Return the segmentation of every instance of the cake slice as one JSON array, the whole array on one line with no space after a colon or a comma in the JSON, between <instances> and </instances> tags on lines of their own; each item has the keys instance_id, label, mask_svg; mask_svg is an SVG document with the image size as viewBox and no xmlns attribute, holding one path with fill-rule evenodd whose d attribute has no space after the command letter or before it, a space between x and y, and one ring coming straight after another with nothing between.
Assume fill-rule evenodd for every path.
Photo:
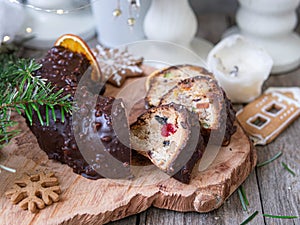
<instances>
[{"instance_id":1,"label":"cake slice","mask_svg":"<svg viewBox=\"0 0 300 225\"><path fill-rule=\"evenodd\" d=\"M221 139L221 144L225 145L229 143L231 135L235 132L235 128L234 124L235 118L235 113L230 102L225 93L219 86L216 80L207 76L199 76L186 79L180 82L161 98L160 104L163 105L171 103L181 104L186 107L189 111L197 113L205 140L208 143L209 137L214 138L213 143L215 144Z\"/></svg>"},{"instance_id":2,"label":"cake slice","mask_svg":"<svg viewBox=\"0 0 300 225\"><path fill-rule=\"evenodd\" d=\"M189 183L191 178L191 174L194 166L201 157L204 150L203 138L200 133L200 126L197 115L189 111L181 105L175 104L170 104L168 105L163 105L149 109L148 111L139 117L135 123L131 125L130 132L130 136L132 148L148 158L160 169L176 179L184 183Z\"/></svg>"},{"instance_id":3,"label":"cake slice","mask_svg":"<svg viewBox=\"0 0 300 225\"><path fill-rule=\"evenodd\" d=\"M148 78L146 82L147 95L145 99L148 107L157 106L159 105L162 96L166 94L169 90L176 86L178 82L185 79L201 75L202 76L208 76L214 78L211 73L205 70L204 68L192 65L180 65L176 66L172 66L165 69L156 71L151 74Z\"/></svg>"}]
</instances>

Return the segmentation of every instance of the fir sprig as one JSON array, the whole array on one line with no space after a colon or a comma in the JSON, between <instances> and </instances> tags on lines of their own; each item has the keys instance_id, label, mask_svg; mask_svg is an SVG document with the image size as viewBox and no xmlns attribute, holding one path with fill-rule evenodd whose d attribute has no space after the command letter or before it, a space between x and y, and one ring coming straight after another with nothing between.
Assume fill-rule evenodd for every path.
<instances>
[{"instance_id":1,"label":"fir sprig","mask_svg":"<svg viewBox=\"0 0 300 225\"><path fill-rule=\"evenodd\" d=\"M14 111L27 117L28 121L32 124L34 111L42 125L49 124L49 110L51 110L53 115L55 115L55 108L60 107L62 116L62 122L64 122L64 117L65 113L72 113L72 102L69 101L70 95L64 95L63 90L55 91L51 83L48 82L40 77L34 75L34 72L42 66L37 63L33 59L29 60L25 59L18 59L11 49L6 48L4 52L2 46L0 49L0 148L12 138L20 132L12 128L17 124L11 120L11 113ZM44 106L46 110L45 121L44 120L40 110L40 106ZM2 170L6 168L5 166L1 165ZM56 116L52 118L56 121Z\"/></svg>"},{"instance_id":2,"label":"fir sprig","mask_svg":"<svg viewBox=\"0 0 300 225\"><path fill-rule=\"evenodd\" d=\"M60 106L62 112L71 113L72 102L68 101L69 95L62 95L62 89L54 93L54 87L44 79L33 75L34 71L38 70L42 66L38 64L33 60L20 59L8 69L9 73L5 72L3 76L0 79L0 83L7 83L6 89L0 91L0 122L4 131L7 126L11 127L10 118L11 112L16 110L20 115L23 111L31 124L34 110L35 111L41 124L44 125L44 123L39 107L44 105L54 113L54 107ZM49 115L45 115L47 125L49 122Z\"/></svg>"}]
</instances>

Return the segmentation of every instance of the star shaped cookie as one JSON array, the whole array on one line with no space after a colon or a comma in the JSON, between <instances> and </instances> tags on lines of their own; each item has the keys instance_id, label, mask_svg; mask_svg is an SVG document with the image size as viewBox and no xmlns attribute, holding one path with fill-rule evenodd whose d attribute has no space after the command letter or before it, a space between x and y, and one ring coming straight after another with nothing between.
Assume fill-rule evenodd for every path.
<instances>
[{"instance_id":1,"label":"star shaped cookie","mask_svg":"<svg viewBox=\"0 0 300 225\"><path fill-rule=\"evenodd\" d=\"M121 87L127 78L132 77L138 77L143 75L143 71L141 68L143 61L143 57L136 57L129 53L127 47L123 50L115 48L107 48L100 45L97 45L93 52L98 62L102 72L106 80L113 85L117 87Z\"/></svg>"}]
</instances>

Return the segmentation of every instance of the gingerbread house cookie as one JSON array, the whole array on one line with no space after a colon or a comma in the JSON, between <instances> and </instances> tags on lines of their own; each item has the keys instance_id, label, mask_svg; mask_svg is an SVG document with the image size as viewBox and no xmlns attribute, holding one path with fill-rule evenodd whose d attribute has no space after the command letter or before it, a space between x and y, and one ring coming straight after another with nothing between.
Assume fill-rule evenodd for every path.
<instances>
[{"instance_id":1,"label":"gingerbread house cookie","mask_svg":"<svg viewBox=\"0 0 300 225\"><path fill-rule=\"evenodd\" d=\"M242 109L237 113L238 120L255 144L264 145L269 143L272 141L300 115L300 88L271 88L267 90L266 89L265 93Z\"/></svg>"}]
</instances>

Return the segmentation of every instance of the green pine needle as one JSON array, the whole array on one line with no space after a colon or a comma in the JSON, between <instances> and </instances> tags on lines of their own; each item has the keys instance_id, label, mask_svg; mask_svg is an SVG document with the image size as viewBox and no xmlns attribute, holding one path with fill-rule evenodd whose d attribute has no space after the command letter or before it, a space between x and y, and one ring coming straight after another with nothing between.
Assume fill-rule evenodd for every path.
<instances>
[{"instance_id":1,"label":"green pine needle","mask_svg":"<svg viewBox=\"0 0 300 225\"><path fill-rule=\"evenodd\" d=\"M281 151L279 152L274 156L270 159L264 162L257 164L256 168L257 166L257 168L262 167L272 162L281 156L283 154Z\"/></svg>"},{"instance_id":2,"label":"green pine needle","mask_svg":"<svg viewBox=\"0 0 300 225\"><path fill-rule=\"evenodd\" d=\"M243 186L240 186L241 191L243 196L243 198L247 206L249 206L249 202L246 195L245 188L244 190Z\"/></svg>"},{"instance_id":3,"label":"green pine needle","mask_svg":"<svg viewBox=\"0 0 300 225\"><path fill-rule=\"evenodd\" d=\"M247 207L248 199L246 204L245 198L242 192L240 186L237 191L238 191L239 198L242 205L243 210L246 211L247 211Z\"/></svg>"},{"instance_id":4,"label":"green pine needle","mask_svg":"<svg viewBox=\"0 0 300 225\"><path fill-rule=\"evenodd\" d=\"M242 185L238 188L238 193L240 201L242 205L242 207L244 211L247 211L247 206L249 206L249 202L246 195L245 191Z\"/></svg>"},{"instance_id":5,"label":"green pine needle","mask_svg":"<svg viewBox=\"0 0 300 225\"><path fill-rule=\"evenodd\" d=\"M56 117L55 110L53 106L48 106L51 108L52 116L53 120L56 121Z\"/></svg>"},{"instance_id":6,"label":"green pine needle","mask_svg":"<svg viewBox=\"0 0 300 225\"><path fill-rule=\"evenodd\" d=\"M65 118L64 109L62 106L61 111L61 122L64 123L65 122Z\"/></svg>"},{"instance_id":7,"label":"green pine needle","mask_svg":"<svg viewBox=\"0 0 300 225\"><path fill-rule=\"evenodd\" d=\"M72 113L72 103L69 99L70 95L64 95L63 90L55 91L53 85L40 77L34 75L35 71L42 67L33 60L22 59L18 59L12 56L7 58L1 56L0 54L0 128L0 138L7 142L13 137L6 131L13 126L10 120L11 112L15 111L20 114L25 114L30 124L32 124L34 114L36 115L41 125L49 125L50 118L49 117L49 110L51 108L53 120L56 121L55 110L59 106L61 113L62 121L65 121L65 113ZM46 115L42 115L41 110L42 105L46 111Z\"/></svg>"},{"instance_id":8,"label":"green pine needle","mask_svg":"<svg viewBox=\"0 0 300 225\"><path fill-rule=\"evenodd\" d=\"M246 225L247 224L253 219L257 216L258 212L259 211L255 211L252 215L250 215L247 219L243 221L240 225Z\"/></svg>"},{"instance_id":9,"label":"green pine needle","mask_svg":"<svg viewBox=\"0 0 300 225\"><path fill-rule=\"evenodd\" d=\"M48 121L50 121L49 116L49 107L47 104L46 107L45 111L46 117L46 124L48 127L50 122Z\"/></svg>"},{"instance_id":10,"label":"green pine needle","mask_svg":"<svg viewBox=\"0 0 300 225\"><path fill-rule=\"evenodd\" d=\"M274 218L285 219L294 219L299 217L297 216L287 216L277 215L263 214L264 217Z\"/></svg>"},{"instance_id":11,"label":"green pine needle","mask_svg":"<svg viewBox=\"0 0 300 225\"><path fill-rule=\"evenodd\" d=\"M284 168L286 170L294 176L296 176L296 173L291 169L290 169L288 165L283 162L282 161L282 165Z\"/></svg>"}]
</instances>

